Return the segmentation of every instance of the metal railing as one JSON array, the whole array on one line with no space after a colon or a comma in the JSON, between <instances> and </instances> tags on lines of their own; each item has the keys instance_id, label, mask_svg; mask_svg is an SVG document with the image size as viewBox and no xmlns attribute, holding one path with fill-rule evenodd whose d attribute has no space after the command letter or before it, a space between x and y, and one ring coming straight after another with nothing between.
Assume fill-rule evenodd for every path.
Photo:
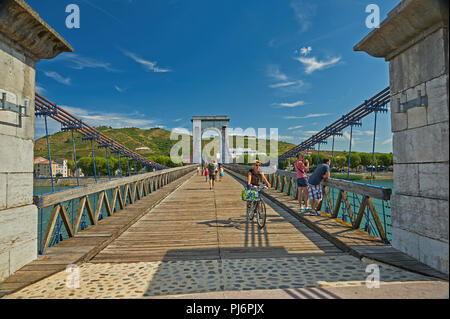
<instances>
[{"instance_id":1,"label":"metal railing","mask_svg":"<svg viewBox=\"0 0 450 319\"><path fill-rule=\"evenodd\" d=\"M62 191L34 196L34 202L39 210L39 217L38 228L39 238L38 249L40 254L45 254L47 248L67 238L74 237L81 231L87 228L98 224L99 220L112 215L175 180L195 170L194 164L170 169L115 179L103 182L71 188Z\"/></svg>"}]
</instances>

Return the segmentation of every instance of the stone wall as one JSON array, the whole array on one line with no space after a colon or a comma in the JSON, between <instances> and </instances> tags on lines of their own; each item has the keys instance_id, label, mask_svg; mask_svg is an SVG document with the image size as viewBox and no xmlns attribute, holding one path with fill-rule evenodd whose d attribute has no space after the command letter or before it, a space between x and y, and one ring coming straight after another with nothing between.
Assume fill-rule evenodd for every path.
<instances>
[{"instance_id":1,"label":"stone wall","mask_svg":"<svg viewBox=\"0 0 450 319\"><path fill-rule=\"evenodd\" d=\"M448 274L449 268L448 250L449 228L448 220L449 212L449 123L448 90L449 85L448 70L448 29L441 28L390 61L391 89L391 119L393 135L394 163L394 188L396 192L392 198L392 226L393 246L429 265ZM423 97L427 96L428 102L426 107L413 107L401 113L399 102L404 103L417 98L419 89Z\"/></svg>"},{"instance_id":2,"label":"stone wall","mask_svg":"<svg viewBox=\"0 0 450 319\"><path fill-rule=\"evenodd\" d=\"M17 105L23 106L28 103L27 117L23 116L19 117L19 113L9 110L0 109L0 282L37 257L37 229L38 221L37 208L33 203L33 169L35 66L40 59L49 59L65 51L74 51L71 47L52 29L22 0L1 0L0 8L0 97L5 92L7 102Z\"/></svg>"},{"instance_id":3,"label":"stone wall","mask_svg":"<svg viewBox=\"0 0 450 319\"><path fill-rule=\"evenodd\" d=\"M449 129L449 79L448 75L449 67L448 0L404 0L392 11L378 29L372 32L356 46L355 50L365 51L375 57L384 57L389 63L391 98L391 123L393 135L394 173L394 194L391 200L392 230L392 246L442 272L449 273ZM400 106L410 102L412 107L406 110ZM423 102L421 106L414 102L419 100L419 93Z\"/></svg>"},{"instance_id":4,"label":"stone wall","mask_svg":"<svg viewBox=\"0 0 450 319\"><path fill-rule=\"evenodd\" d=\"M22 117L22 126L18 127L0 124L0 257L0 281L36 257L37 253L37 208L32 204L33 188L33 180L34 116ZM12 48L0 40L0 62L2 74L0 78L0 93L7 93L8 101L17 104L24 105L25 100L34 101L35 77L35 63L22 52ZM0 121L15 125L19 125L19 116L16 112L0 110ZM34 114L34 104L30 103L29 114Z\"/></svg>"}]
</instances>

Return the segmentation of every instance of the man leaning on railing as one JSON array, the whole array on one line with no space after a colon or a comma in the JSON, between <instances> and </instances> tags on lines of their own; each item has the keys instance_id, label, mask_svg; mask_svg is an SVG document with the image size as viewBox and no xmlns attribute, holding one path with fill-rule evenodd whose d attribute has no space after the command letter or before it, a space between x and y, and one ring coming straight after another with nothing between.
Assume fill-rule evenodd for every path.
<instances>
[{"instance_id":1,"label":"man leaning on railing","mask_svg":"<svg viewBox=\"0 0 450 319\"><path fill-rule=\"evenodd\" d=\"M322 189L321 184L322 180L330 178L330 160L326 157L321 165L320 163L313 174L309 177L308 184L308 189L309 195L311 202L311 206L313 214L320 216L320 213L317 212L317 208L322 199Z\"/></svg>"}]
</instances>

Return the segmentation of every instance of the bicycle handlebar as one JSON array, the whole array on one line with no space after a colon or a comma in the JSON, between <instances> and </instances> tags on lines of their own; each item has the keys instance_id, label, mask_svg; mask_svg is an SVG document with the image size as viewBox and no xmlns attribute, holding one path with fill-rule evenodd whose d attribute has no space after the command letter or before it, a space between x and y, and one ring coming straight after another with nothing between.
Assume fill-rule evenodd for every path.
<instances>
[{"instance_id":1,"label":"bicycle handlebar","mask_svg":"<svg viewBox=\"0 0 450 319\"><path fill-rule=\"evenodd\" d=\"M253 186L253 189L257 191L262 191L260 190L268 189L268 187L266 186Z\"/></svg>"}]
</instances>

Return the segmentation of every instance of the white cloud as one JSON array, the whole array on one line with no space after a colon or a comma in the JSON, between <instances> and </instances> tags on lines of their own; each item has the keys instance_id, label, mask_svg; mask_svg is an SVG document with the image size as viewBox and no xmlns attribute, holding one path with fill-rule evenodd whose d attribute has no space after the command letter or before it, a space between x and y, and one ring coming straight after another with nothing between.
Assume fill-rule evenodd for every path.
<instances>
[{"instance_id":1,"label":"white cloud","mask_svg":"<svg viewBox=\"0 0 450 319\"><path fill-rule=\"evenodd\" d=\"M296 138L292 136L285 136L281 135L277 137L279 138L277 139L282 140L282 139L285 140L292 140Z\"/></svg>"},{"instance_id":2,"label":"white cloud","mask_svg":"<svg viewBox=\"0 0 450 319\"><path fill-rule=\"evenodd\" d=\"M287 75L281 72L278 65L269 65L267 69L267 72L268 76L278 81L284 81L284 82L288 81L288 79Z\"/></svg>"},{"instance_id":3,"label":"white cloud","mask_svg":"<svg viewBox=\"0 0 450 319\"><path fill-rule=\"evenodd\" d=\"M286 116L282 117L285 119L306 119L310 118L321 117L331 115L331 113L317 113L315 114L309 114L305 116Z\"/></svg>"},{"instance_id":4,"label":"white cloud","mask_svg":"<svg viewBox=\"0 0 450 319\"><path fill-rule=\"evenodd\" d=\"M295 16L300 26L300 32L304 32L308 30L312 23L311 21L313 16L315 12L315 5L311 5L311 3L309 2L304 1L300 0L293 0L290 4L291 8L295 9L294 10Z\"/></svg>"},{"instance_id":5,"label":"white cloud","mask_svg":"<svg viewBox=\"0 0 450 319\"><path fill-rule=\"evenodd\" d=\"M101 68L107 71L112 72L118 72L118 70L112 68L110 63L98 61L88 57L81 56L77 54L73 53L66 53L56 57L53 61L66 61L70 63L69 67L74 68L72 69L82 70L86 68Z\"/></svg>"},{"instance_id":6,"label":"white cloud","mask_svg":"<svg viewBox=\"0 0 450 319\"><path fill-rule=\"evenodd\" d=\"M125 91L125 89L118 87L120 86L115 85L114 87L117 91L121 93Z\"/></svg>"},{"instance_id":7,"label":"white cloud","mask_svg":"<svg viewBox=\"0 0 450 319\"><path fill-rule=\"evenodd\" d=\"M145 115L137 112L131 113L115 113L95 111L87 110L85 109L67 106L62 106L62 108L71 113L85 122L89 125L94 127L99 126L107 126L115 128L131 127L135 127L143 129L147 129L157 127L153 124L157 121L153 119L145 119Z\"/></svg>"},{"instance_id":8,"label":"white cloud","mask_svg":"<svg viewBox=\"0 0 450 319\"><path fill-rule=\"evenodd\" d=\"M279 107L283 107L294 108L295 107L304 105L305 103L306 102L300 100L295 102L289 103L275 103L275 105L278 105Z\"/></svg>"},{"instance_id":9,"label":"white cloud","mask_svg":"<svg viewBox=\"0 0 450 319\"><path fill-rule=\"evenodd\" d=\"M392 142L392 138L388 138L390 139L386 139L386 140L382 142L382 145L391 144Z\"/></svg>"},{"instance_id":10,"label":"white cloud","mask_svg":"<svg viewBox=\"0 0 450 319\"><path fill-rule=\"evenodd\" d=\"M285 82L273 84L269 85L270 88L275 88L286 87L294 85L298 83L297 81L293 81L289 82Z\"/></svg>"},{"instance_id":11,"label":"white cloud","mask_svg":"<svg viewBox=\"0 0 450 319\"><path fill-rule=\"evenodd\" d=\"M71 79L69 78L65 78L56 72L51 71L47 71L43 73L48 77L49 77L62 84L66 85L70 85L71 83Z\"/></svg>"},{"instance_id":12,"label":"white cloud","mask_svg":"<svg viewBox=\"0 0 450 319\"><path fill-rule=\"evenodd\" d=\"M304 57L294 58L306 66L305 73L310 74L315 71L323 69L331 66L337 63L341 60L341 57L339 57L333 58L327 61L317 61L316 57L307 58Z\"/></svg>"},{"instance_id":13,"label":"white cloud","mask_svg":"<svg viewBox=\"0 0 450 319\"><path fill-rule=\"evenodd\" d=\"M192 131L189 130L185 128L179 127L175 127L177 128L172 128L171 132L173 133L184 134L191 135L192 137Z\"/></svg>"},{"instance_id":14,"label":"white cloud","mask_svg":"<svg viewBox=\"0 0 450 319\"><path fill-rule=\"evenodd\" d=\"M302 125L298 125L298 126L289 127L288 130L293 130L298 129L304 127Z\"/></svg>"},{"instance_id":15,"label":"white cloud","mask_svg":"<svg viewBox=\"0 0 450 319\"><path fill-rule=\"evenodd\" d=\"M35 85L35 91L39 94L43 95L46 94L47 90L41 86L37 83Z\"/></svg>"},{"instance_id":16,"label":"white cloud","mask_svg":"<svg viewBox=\"0 0 450 319\"><path fill-rule=\"evenodd\" d=\"M310 46L306 47L302 47L300 50L300 53L305 56L309 54L312 51L312 47Z\"/></svg>"},{"instance_id":17,"label":"white cloud","mask_svg":"<svg viewBox=\"0 0 450 319\"><path fill-rule=\"evenodd\" d=\"M176 122L179 122L183 120L183 118L179 118L172 121Z\"/></svg>"},{"instance_id":18,"label":"white cloud","mask_svg":"<svg viewBox=\"0 0 450 319\"><path fill-rule=\"evenodd\" d=\"M343 132L343 136L336 137L338 138L345 139L349 141L350 139L350 133L346 132ZM359 139L353 136L352 137L352 146L354 146L356 141L359 140Z\"/></svg>"},{"instance_id":19,"label":"white cloud","mask_svg":"<svg viewBox=\"0 0 450 319\"><path fill-rule=\"evenodd\" d=\"M353 133L353 135L359 135L357 136L366 135L373 136L373 131L365 130L366 131L359 130L355 130Z\"/></svg>"},{"instance_id":20,"label":"white cloud","mask_svg":"<svg viewBox=\"0 0 450 319\"><path fill-rule=\"evenodd\" d=\"M159 73L171 72L171 70L170 69L157 67L157 62L154 62L143 59L131 52L127 51L123 51L124 54L135 61L136 62L140 64L148 71Z\"/></svg>"},{"instance_id":21,"label":"white cloud","mask_svg":"<svg viewBox=\"0 0 450 319\"><path fill-rule=\"evenodd\" d=\"M42 137L46 134L44 118L42 117L36 117L35 122L35 140L36 140ZM61 127L60 123L56 121L51 119L47 119L47 127L49 135L53 134L60 131Z\"/></svg>"},{"instance_id":22,"label":"white cloud","mask_svg":"<svg viewBox=\"0 0 450 319\"><path fill-rule=\"evenodd\" d=\"M270 84L268 88L279 88L288 93L292 93L297 92L304 86L304 81L291 79L285 74L281 72L278 65L268 65L267 70L267 76L276 81L276 83Z\"/></svg>"}]
</instances>

